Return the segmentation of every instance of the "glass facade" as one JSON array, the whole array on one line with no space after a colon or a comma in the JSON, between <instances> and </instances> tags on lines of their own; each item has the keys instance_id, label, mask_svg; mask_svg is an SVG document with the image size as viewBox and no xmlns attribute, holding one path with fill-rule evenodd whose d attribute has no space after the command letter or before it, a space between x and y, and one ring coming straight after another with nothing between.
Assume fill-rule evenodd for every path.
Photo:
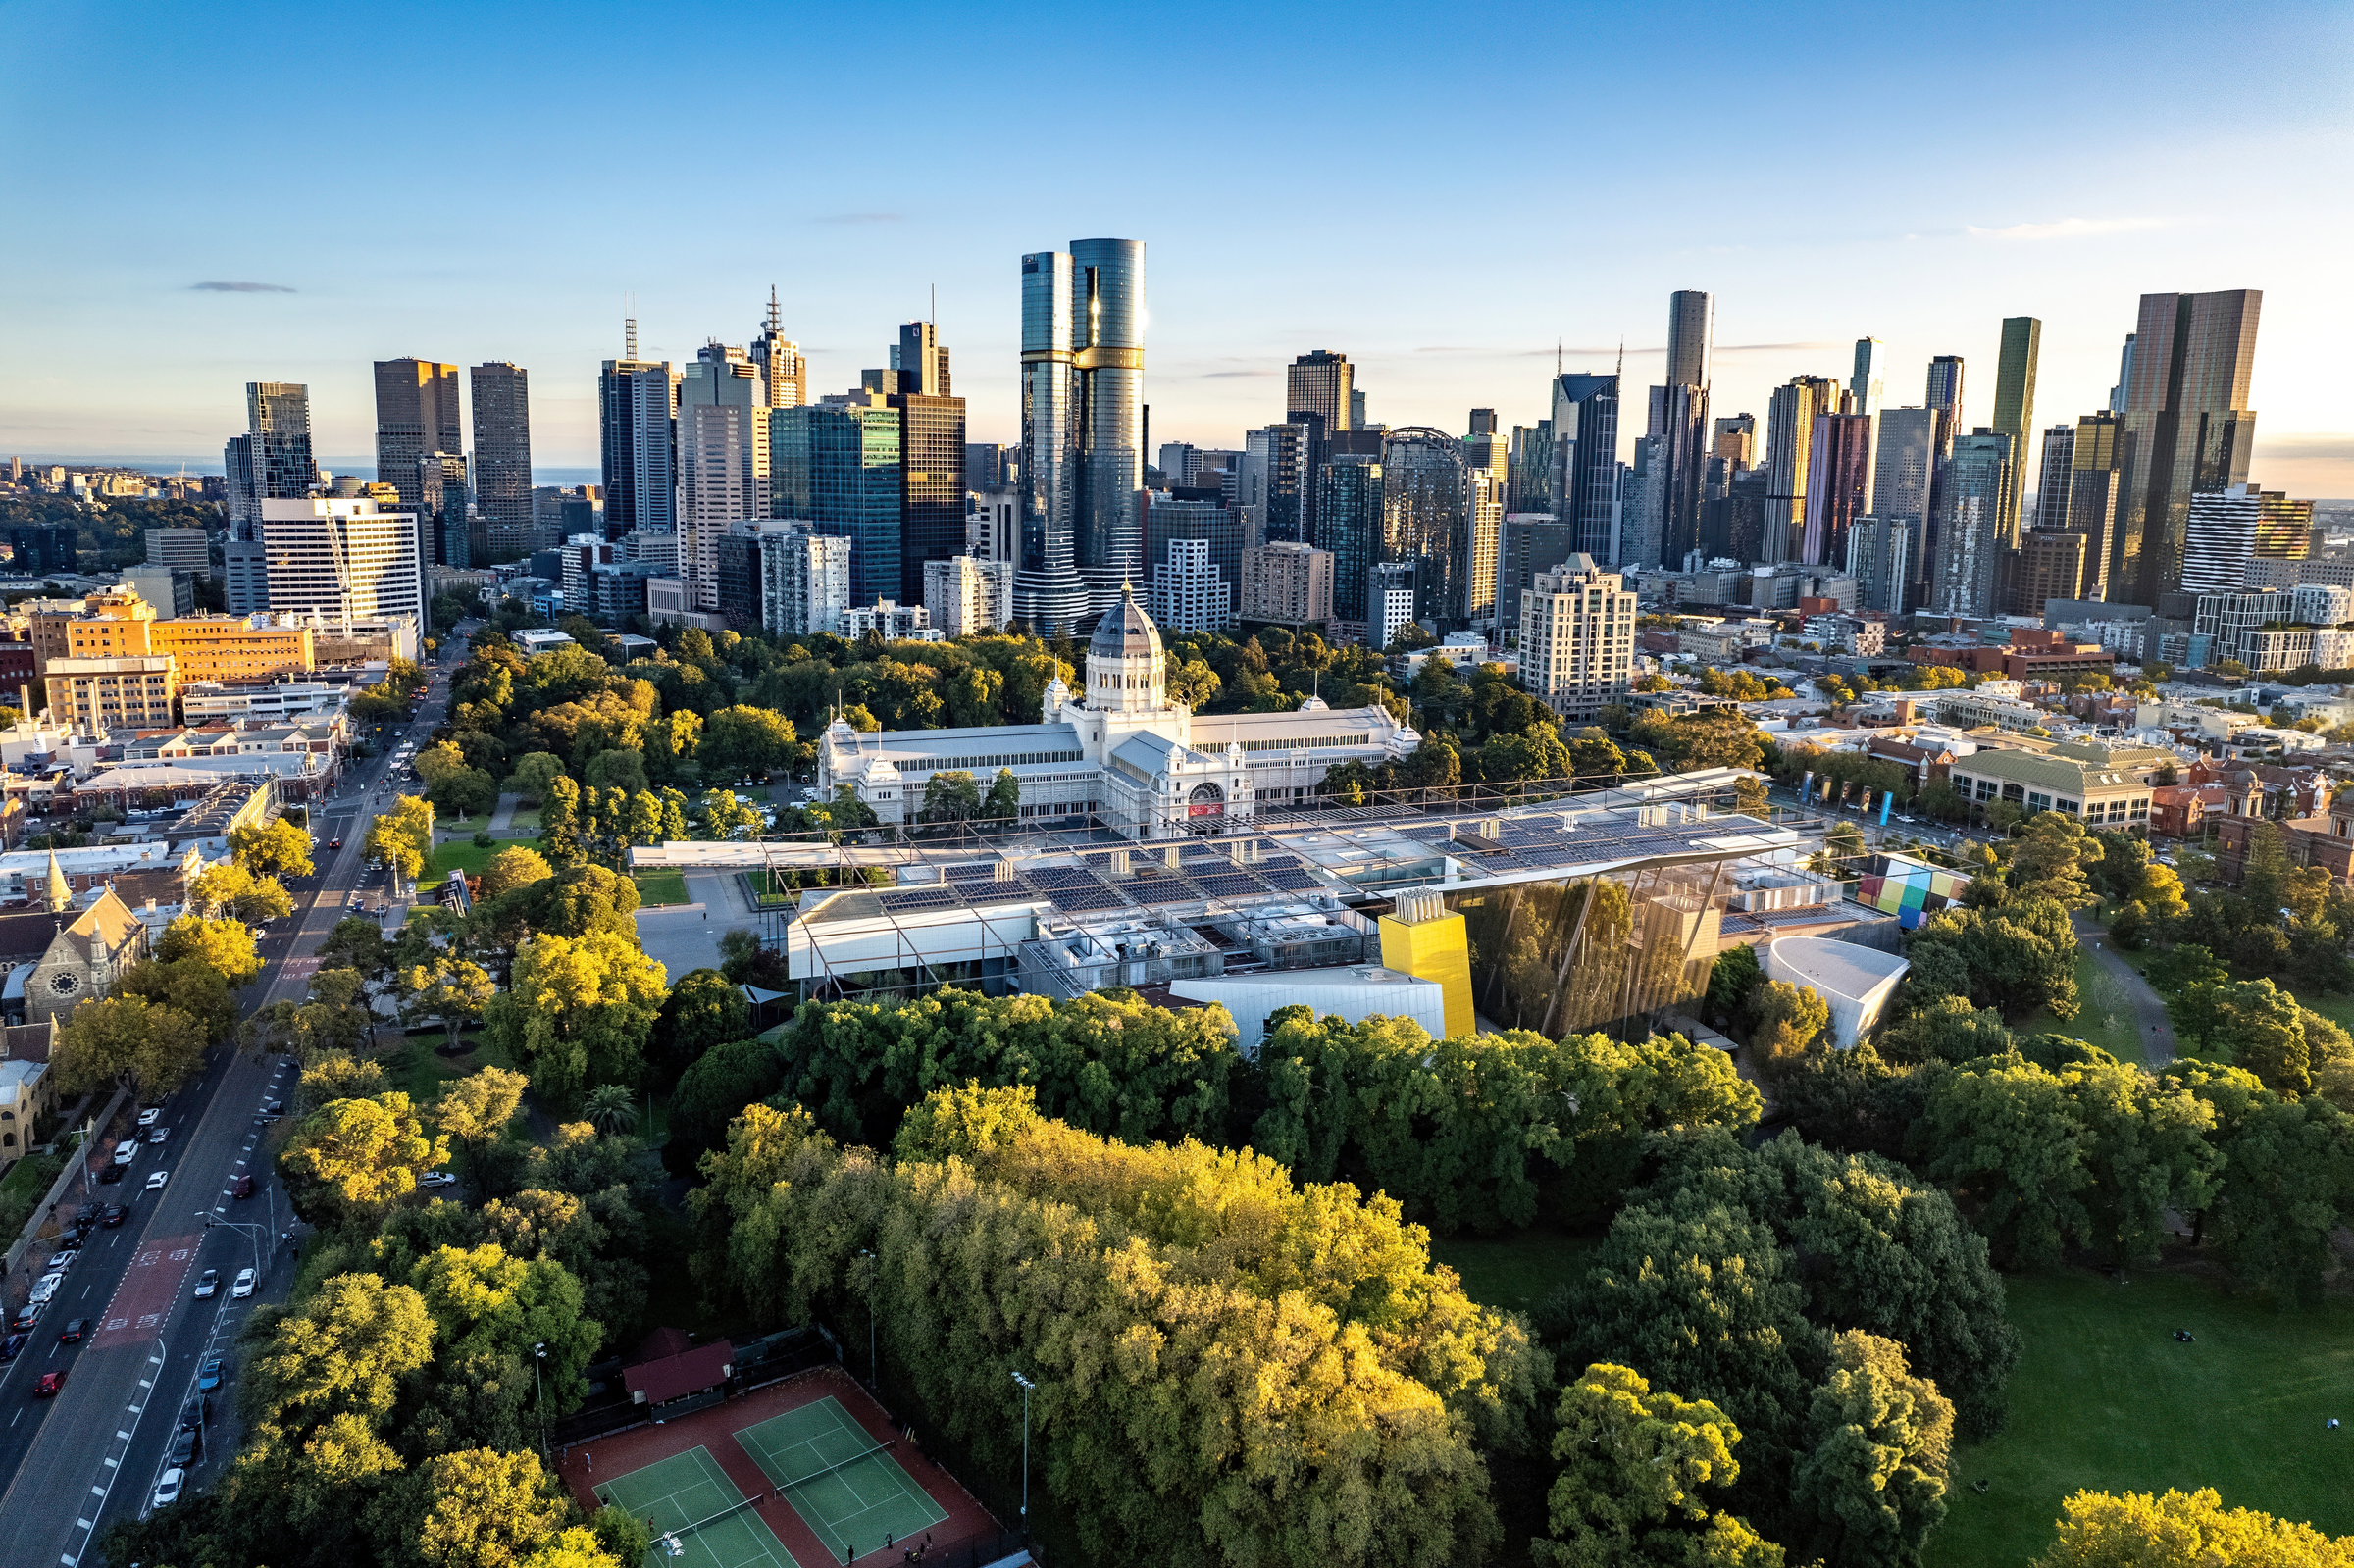
<instances>
[{"instance_id":1,"label":"glass facade","mask_svg":"<svg viewBox=\"0 0 2354 1568\"><path fill-rule=\"evenodd\" d=\"M1617 375L1563 374L1554 382L1550 444L1561 473L1558 480L1546 488L1566 498L1561 508L1514 506L1514 510L1551 511L1572 532L1571 552L1587 554L1598 561L1614 561L1616 548L1620 382Z\"/></svg>"},{"instance_id":2,"label":"glass facade","mask_svg":"<svg viewBox=\"0 0 2354 1568\"><path fill-rule=\"evenodd\" d=\"M248 451L256 500L306 498L317 480L306 384L246 383L249 421Z\"/></svg>"},{"instance_id":3,"label":"glass facade","mask_svg":"<svg viewBox=\"0 0 2354 1568\"><path fill-rule=\"evenodd\" d=\"M1383 468L1378 458L1359 453L1336 454L1319 472L1318 513L1323 535L1319 546L1333 554L1333 615L1340 620L1360 625L1370 620L1367 597L1370 569L1379 556L1382 528L1384 484Z\"/></svg>"},{"instance_id":4,"label":"glass facade","mask_svg":"<svg viewBox=\"0 0 2354 1568\"><path fill-rule=\"evenodd\" d=\"M1469 619L1471 548L1468 495L1458 439L1431 428L1407 427L1388 431L1383 452L1384 503L1382 560L1414 562L1415 619L1433 622L1441 632L1465 629Z\"/></svg>"},{"instance_id":5,"label":"glass facade","mask_svg":"<svg viewBox=\"0 0 2354 1568\"><path fill-rule=\"evenodd\" d=\"M953 557L963 552L966 521L964 477L966 411L961 397L903 392L889 398L901 421L902 526L899 590L891 596L903 605L923 602L925 562ZM945 368L948 351L939 348L936 361Z\"/></svg>"},{"instance_id":6,"label":"glass facade","mask_svg":"<svg viewBox=\"0 0 2354 1568\"><path fill-rule=\"evenodd\" d=\"M458 366L404 358L374 364L377 422L377 481L394 486L403 507L419 511L421 520L430 514L432 502L419 489L420 461L430 452L461 453L464 449L464 432L461 426Z\"/></svg>"},{"instance_id":7,"label":"glass facade","mask_svg":"<svg viewBox=\"0 0 2354 1568\"><path fill-rule=\"evenodd\" d=\"M605 506L604 532L615 539L639 528L675 528L677 477L673 430L676 380L669 363L625 359L603 362L599 379L601 469Z\"/></svg>"},{"instance_id":8,"label":"glass facade","mask_svg":"<svg viewBox=\"0 0 2354 1568\"><path fill-rule=\"evenodd\" d=\"M2005 534L2005 517L2011 493L2012 443L2010 436L1982 428L1956 440L1940 495L1931 609L1937 613L1981 617L1996 613L1997 575Z\"/></svg>"},{"instance_id":9,"label":"glass facade","mask_svg":"<svg viewBox=\"0 0 2354 1568\"><path fill-rule=\"evenodd\" d=\"M1014 612L1017 621L1043 632L1070 632L1085 618L1086 593L1075 568L1073 531L1080 471L1077 423L1081 398L1072 330L1073 262L1068 252L1045 252L1021 257L1021 374L1022 452L1019 462L1023 500Z\"/></svg>"},{"instance_id":10,"label":"glass facade","mask_svg":"<svg viewBox=\"0 0 2354 1568\"><path fill-rule=\"evenodd\" d=\"M1871 445L1873 420L1867 415L1827 413L1817 416L1810 459L1805 530L1799 559L1807 563L1836 566L1847 558L1848 536L1856 519L1873 510Z\"/></svg>"},{"instance_id":11,"label":"glass facade","mask_svg":"<svg viewBox=\"0 0 2354 1568\"><path fill-rule=\"evenodd\" d=\"M531 527L533 504L528 372L510 363L491 362L472 367L473 481L476 498L490 536L521 540Z\"/></svg>"},{"instance_id":12,"label":"glass facade","mask_svg":"<svg viewBox=\"0 0 2354 1568\"><path fill-rule=\"evenodd\" d=\"M2155 607L2163 594L2181 590L2191 495L2246 483L2256 420L2246 403L2262 300L2261 290L2229 290L2199 294L2143 294L2125 389L2118 522L2112 541L2111 581L2116 593Z\"/></svg>"},{"instance_id":13,"label":"glass facade","mask_svg":"<svg viewBox=\"0 0 2354 1568\"><path fill-rule=\"evenodd\" d=\"M901 572L901 414L878 395L871 406L833 403L770 409L773 506L778 516L807 521L815 532L851 540L850 592L853 604L871 606L881 599L898 600Z\"/></svg>"}]
</instances>

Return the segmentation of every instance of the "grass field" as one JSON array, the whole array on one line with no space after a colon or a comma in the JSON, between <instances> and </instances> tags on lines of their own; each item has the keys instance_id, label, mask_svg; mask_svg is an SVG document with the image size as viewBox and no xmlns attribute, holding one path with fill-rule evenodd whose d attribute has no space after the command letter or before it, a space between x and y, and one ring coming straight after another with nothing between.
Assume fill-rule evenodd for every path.
<instances>
[{"instance_id":1,"label":"grass field","mask_svg":"<svg viewBox=\"0 0 2354 1568\"><path fill-rule=\"evenodd\" d=\"M491 1044L480 1034L468 1037L477 1042L474 1051L454 1060L438 1055L435 1048L447 1037L439 1033L412 1037L406 1043L386 1049L377 1058L384 1069L386 1089L408 1092L413 1104L423 1105L438 1097L444 1084L489 1066L513 1069L515 1065L501 1047Z\"/></svg>"},{"instance_id":2,"label":"grass field","mask_svg":"<svg viewBox=\"0 0 2354 1568\"><path fill-rule=\"evenodd\" d=\"M666 869L634 873L634 877L641 906L680 905L691 901L682 872Z\"/></svg>"},{"instance_id":3,"label":"grass field","mask_svg":"<svg viewBox=\"0 0 2354 1568\"><path fill-rule=\"evenodd\" d=\"M511 815L510 826L516 830L537 833L543 826L540 806L518 806Z\"/></svg>"},{"instance_id":4,"label":"grass field","mask_svg":"<svg viewBox=\"0 0 2354 1568\"><path fill-rule=\"evenodd\" d=\"M495 843L488 847L478 846L468 837L444 842L436 846L433 861L420 883L421 889L443 885L453 872L463 870L471 877L478 876L493 856L508 845Z\"/></svg>"},{"instance_id":5,"label":"grass field","mask_svg":"<svg viewBox=\"0 0 2354 1568\"><path fill-rule=\"evenodd\" d=\"M2141 1063L2145 1057L2135 1017L2128 1002L2118 1006L2116 1028L2108 1028L2088 999L2095 994L2094 980L2102 971L2089 949L2079 951L2074 965L2079 996L2086 1000L2074 1020L2061 1022L2046 1009L2040 1009L2015 1028L2016 1035L2051 1033L2085 1040L2127 1063Z\"/></svg>"},{"instance_id":6,"label":"grass field","mask_svg":"<svg viewBox=\"0 0 2354 1568\"><path fill-rule=\"evenodd\" d=\"M1457 1270L1470 1298L1485 1306L1529 1313L1566 1280L1599 1243L1599 1237L1573 1237L1539 1227L1489 1238L1468 1235L1432 1239L1432 1259Z\"/></svg>"},{"instance_id":7,"label":"grass field","mask_svg":"<svg viewBox=\"0 0 2354 1568\"><path fill-rule=\"evenodd\" d=\"M2025 1349L2009 1387L2009 1428L1989 1442L1959 1448L1949 1514L1928 1549L1929 1568L2018 1568L2048 1546L2062 1499L2078 1489L2117 1492L2214 1487L2226 1502L2310 1523L2332 1537L2354 1532L2354 1428L2327 1432L2326 1417L2354 1417L2354 1303L2290 1309L2233 1295L2217 1284L2178 1276L2136 1274L2124 1286L2104 1275L2071 1270L2010 1279L2010 1311ZM2188 1329L2195 1342L2175 1342L2175 1330Z\"/></svg>"}]
</instances>

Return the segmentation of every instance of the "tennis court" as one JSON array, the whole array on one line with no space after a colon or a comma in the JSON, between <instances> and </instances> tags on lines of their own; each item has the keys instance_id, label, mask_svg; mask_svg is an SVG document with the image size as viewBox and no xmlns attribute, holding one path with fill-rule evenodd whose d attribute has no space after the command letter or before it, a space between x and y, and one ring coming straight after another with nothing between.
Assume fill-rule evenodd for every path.
<instances>
[{"instance_id":1,"label":"tennis court","mask_svg":"<svg viewBox=\"0 0 2354 1568\"><path fill-rule=\"evenodd\" d=\"M839 1562L846 1562L884 1547L887 1537L896 1543L918 1536L948 1515L901 1467L887 1444L882 1445L830 1395L737 1432L734 1438Z\"/></svg>"},{"instance_id":2,"label":"tennis court","mask_svg":"<svg viewBox=\"0 0 2354 1568\"><path fill-rule=\"evenodd\" d=\"M594 1487L595 1496L649 1522L655 1539L646 1568L801 1568L705 1448L698 1446ZM675 1538L681 1549L674 1557L665 1535Z\"/></svg>"}]
</instances>

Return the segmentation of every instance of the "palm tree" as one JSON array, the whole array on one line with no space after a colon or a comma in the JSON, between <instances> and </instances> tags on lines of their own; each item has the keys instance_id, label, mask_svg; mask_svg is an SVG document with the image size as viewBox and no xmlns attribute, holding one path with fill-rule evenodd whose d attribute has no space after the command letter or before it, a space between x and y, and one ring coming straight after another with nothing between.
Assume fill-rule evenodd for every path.
<instances>
[{"instance_id":1,"label":"palm tree","mask_svg":"<svg viewBox=\"0 0 2354 1568\"><path fill-rule=\"evenodd\" d=\"M585 1102L585 1113L588 1121L602 1133L608 1135L633 1129L639 1120L640 1110L633 1092L621 1085L604 1085L590 1091Z\"/></svg>"}]
</instances>

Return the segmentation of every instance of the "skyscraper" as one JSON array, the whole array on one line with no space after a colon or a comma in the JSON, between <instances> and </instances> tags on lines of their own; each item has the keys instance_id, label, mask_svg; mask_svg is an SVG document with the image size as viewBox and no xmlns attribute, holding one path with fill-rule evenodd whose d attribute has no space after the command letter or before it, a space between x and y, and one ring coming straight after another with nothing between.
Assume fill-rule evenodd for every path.
<instances>
[{"instance_id":1,"label":"skyscraper","mask_svg":"<svg viewBox=\"0 0 2354 1568\"><path fill-rule=\"evenodd\" d=\"M1736 472L1753 467L1757 460L1758 430L1756 417L1747 411L1733 416L1715 418L1712 426L1711 454L1725 459Z\"/></svg>"},{"instance_id":2,"label":"skyscraper","mask_svg":"<svg viewBox=\"0 0 2354 1568\"><path fill-rule=\"evenodd\" d=\"M930 322L902 324L893 358L901 384L888 402L901 417L902 528L899 556L900 582L897 603L923 603L925 563L957 555L963 548L965 513L964 466L966 423L965 399L950 394L949 353Z\"/></svg>"},{"instance_id":3,"label":"skyscraper","mask_svg":"<svg viewBox=\"0 0 2354 1568\"><path fill-rule=\"evenodd\" d=\"M2066 492L2066 515L2060 526L2086 536L2087 544L2079 587L2081 598L2109 599L2113 549L2119 495L2122 417L2105 411L2078 419L2069 445L2071 464Z\"/></svg>"},{"instance_id":4,"label":"skyscraper","mask_svg":"<svg viewBox=\"0 0 2354 1568\"><path fill-rule=\"evenodd\" d=\"M1620 377L1568 372L1554 378L1551 424L1557 468L1555 516L1569 530L1569 553L1583 553L1605 563L1621 560L1618 436L1620 410ZM1550 561L1535 564L1541 570L1560 564Z\"/></svg>"},{"instance_id":5,"label":"skyscraper","mask_svg":"<svg viewBox=\"0 0 2354 1568\"><path fill-rule=\"evenodd\" d=\"M1996 596L2012 484L2012 437L1982 427L1955 440L1939 501L1936 554L1930 609L1941 614L1982 617L1996 613Z\"/></svg>"},{"instance_id":6,"label":"skyscraper","mask_svg":"<svg viewBox=\"0 0 2354 1568\"><path fill-rule=\"evenodd\" d=\"M250 463L256 500L306 498L318 481L318 469L314 458L306 384L259 382L246 384L249 421L247 457Z\"/></svg>"},{"instance_id":7,"label":"skyscraper","mask_svg":"<svg viewBox=\"0 0 2354 1568\"><path fill-rule=\"evenodd\" d=\"M896 599L902 578L902 522L905 497L901 446L905 418L885 393L857 392L816 403L768 410L774 511L787 519L807 521L817 533L850 540L849 591L853 605L870 607L883 598Z\"/></svg>"},{"instance_id":8,"label":"skyscraper","mask_svg":"<svg viewBox=\"0 0 2354 1568\"><path fill-rule=\"evenodd\" d=\"M1352 412L1354 380L1353 368L1345 354L1319 349L1298 356L1287 370L1286 420L1296 422L1304 412L1322 418L1324 433L1355 429Z\"/></svg>"},{"instance_id":9,"label":"skyscraper","mask_svg":"<svg viewBox=\"0 0 2354 1568\"><path fill-rule=\"evenodd\" d=\"M599 380L601 470L605 499L605 536L614 540L639 528L676 528L677 518L677 466L674 424L678 379L669 362L645 362L637 357L636 321L628 322L623 358L603 363Z\"/></svg>"},{"instance_id":10,"label":"skyscraper","mask_svg":"<svg viewBox=\"0 0 2354 1568\"><path fill-rule=\"evenodd\" d=\"M1415 619L1431 622L1441 632L1465 629L1469 619L1472 541L1468 492L1458 438L1430 428L1405 427L1387 431L1383 443L1384 511L1382 560L1414 562Z\"/></svg>"},{"instance_id":11,"label":"skyscraper","mask_svg":"<svg viewBox=\"0 0 2354 1568\"><path fill-rule=\"evenodd\" d=\"M1042 630L1077 630L1117 601L1122 578L1143 565L1137 495L1143 481L1143 328L1145 312L1145 245L1138 240L1093 239L1072 242L1069 251L1035 253L1022 257L1023 488L1026 496L1021 569L1015 582L1015 618Z\"/></svg>"},{"instance_id":12,"label":"skyscraper","mask_svg":"<svg viewBox=\"0 0 2354 1568\"><path fill-rule=\"evenodd\" d=\"M1665 385L1655 393L1651 435L1663 438L1660 529L1656 557L1646 560L1653 546L1630 551L1621 540L1621 565L1678 564L1697 544L1709 441L1708 410L1713 328L1713 298L1703 290L1681 290L1671 294Z\"/></svg>"},{"instance_id":13,"label":"skyscraper","mask_svg":"<svg viewBox=\"0 0 2354 1568\"><path fill-rule=\"evenodd\" d=\"M797 342L783 337L780 307L773 284L762 330L752 339L749 357L759 376L763 405L770 407L799 406L807 401L807 365Z\"/></svg>"},{"instance_id":14,"label":"skyscraper","mask_svg":"<svg viewBox=\"0 0 2354 1568\"><path fill-rule=\"evenodd\" d=\"M1852 413L1868 416L1880 412L1884 399L1885 347L1880 340L1868 336L1856 340L1853 369L1848 388L1853 404Z\"/></svg>"},{"instance_id":15,"label":"skyscraper","mask_svg":"<svg viewBox=\"0 0 2354 1568\"><path fill-rule=\"evenodd\" d=\"M1917 579L1922 585L1923 603L1932 589L1935 578L1945 468L1952 454L1956 437L1964 430L1964 360L1959 356L1946 355L1933 358L1928 367L1923 405L1937 417L1921 553L1916 566Z\"/></svg>"},{"instance_id":16,"label":"skyscraper","mask_svg":"<svg viewBox=\"0 0 2354 1568\"><path fill-rule=\"evenodd\" d=\"M518 551L527 544L532 517L533 485L527 371L506 362L489 362L471 368L473 437L472 485L490 550L502 553Z\"/></svg>"},{"instance_id":17,"label":"skyscraper","mask_svg":"<svg viewBox=\"0 0 2354 1568\"><path fill-rule=\"evenodd\" d=\"M1316 505L1309 493L1317 473L1313 423L1287 422L1247 431L1238 480L1237 502L1244 507L1255 542L1310 542L1309 520Z\"/></svg>"},{"instance_id":18,"label":"skyscraper","mask_svg":"<svg viewBox=\"0 0 2354 1568\"><path fill-rule=\"evenodd\" d=\"M419 461L430 453L460 454L465 450L457 366L403 358L374 364L377 422L377 481L394 486L403 509L417 512L422 522L426 510L419 489Z\"/></svg>"},{"instance_id":19,"label":"skyscraper","mask_svg":"<svg viewBox=\"0 0 2354 1568\"><path fill-rule=\"evenodd\" d=\"M1703 387L1710 385L1713 345L1713 297L1703 290L1679 290L1671 294L1664 383L1670 386L1681 384Z\"/></svg>"},{"instance_id":20,"label":"skyscraper","mask_svg":"<svg viewBox=\"0 0 2354 1568\"><path fill-rule=\"evenodd\" d=\"M1318 511L1324 536L1316 547L1330 552L1333 559L1332 612L1336 619L1359 630L1368 626L1372 613L1366 595L1383 537L1384 475L1379 452L1336 452L1317 474Z\"/></svg>"},{"instance_id":21,"label":"skyscraper","mask_svg":"<svg viewBox=\"0 0 2354 1568\"><path fill-rule=\"evenodd\" d=\"M2073 466L2074 424L2062 424L2047 429L2043 433L2035 507L2031 523L2036 531L2058 531L2066 530L2069 507L2070 480Z\"/></svg>"},{"instance_id":22,"label":"skyscraper","mask_svg":"<svg viewBox=\"0 0 2354 1568\"><path fill-rule=\"evenodd\" d=\"M1904 519L1869 513L1857 519L1849 536L1845 570L1857 582L1860 609L1900 615L1911 607L1913 574L1906 556L1917 531Z\"/></svg>"},{"instance_id":23,"label":"skyscraper","mask_svg":"<svg viewBox=\"0 0 2354 1568\"><path fill-rule=\"evenodd\" d=\"M1872 434L1875 421L1867 414L1828 412L1816 416L1809 454L1802 546L1798 559L1811 564L1840 567L1847 561L1848 537L1856 520L1873 510Z\"/></svg>"},{"instance_id":24,"label":"skyscraper","mask_svg":"<svg viewBox=\"0 0 2354 1568\"><path fill-rule=\"evenodd\" d=\"M2112 545L2112 590L2167 612L2160 595L2180 590L2191 495L2246 483L2256 417L2246 404L2262 300L2260 290L2228 290L2198 294L2144 294L2141 299L2126 389L2118 524Z\"/></svg>"},{"instance_id":25,"label":"skyscraper","mask_svg":"<svg viewBox=\"0 0 2354 1568\"><path fill-rule=\"evenodd\" d=\"M2012 492L2009 509L2013 535L2005 543L2015 547L2020 521L2038 365L2041 324L2036 318L2019 317L2003 321L1992 430L2012 437Z\"/></svg>"},{"instance_id":26,"label":"skyscraper","mask_svg":"<svg viewBox=\"0 0 2354 1568\"><path fill-rule=\"evenodd\" d=\"M2242 587L2247 564L2251 559L2303 560L2309 553L2313 503L2244 483L2219 490L2197 491L2189 499L2185 558L2180 569L2180 591L2188 595L2238 592Z\"/></svg>"},{"instance_id":27,"label":"skyscraper","mask_svg":"<svg viewBox=\"0 0 2354 1568\"><path fill-rule=\"evenodd\" d=\"M758 370L743 351L714 342L700 348L695 359L681 366L675 436L679 476L677 520L681 575L687 582L690 602L700 611L718 611L717 541L736 523L770 516L770 431ZM887 596L896 597L898 582L896 559Z\"/></svg>"},{"instance_id":28,"label":"skyscraper","mask_svg":"<svg viewBox=\"0 0 2354 1568\"><path fill-rule=\"evenodd\" d=\"M1838 412L1838 389L1828 378L1801 376L1774 389L1769 398L1765 466L1767 470L1766 507L1761 542L1763 561L1773 563L1795 560L1803 539L1814 429L1817 415Z\"/></svg>"}]
</instances>

